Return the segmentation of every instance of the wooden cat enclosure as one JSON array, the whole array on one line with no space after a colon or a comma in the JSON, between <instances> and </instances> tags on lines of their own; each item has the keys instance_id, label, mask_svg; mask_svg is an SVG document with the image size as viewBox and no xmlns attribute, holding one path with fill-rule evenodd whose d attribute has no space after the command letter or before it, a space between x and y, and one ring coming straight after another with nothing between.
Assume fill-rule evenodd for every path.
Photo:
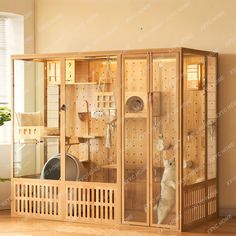
<instances>
[{"instance_id":1,"label":"wooden cat enclosure","mask_svg":"<svg viewBox=\"0 0 236 236\"><path fill-rule=\"evenodd\" d=\"M12 105L13 128L12 161L12 215L16 216L79 222L113 224L124 224L157 227L178 230L183 230L218 215L217 160L217 113L216 109L217 93L217 53L181 48L163 49L59 54L31 55L16 55L12 57Z\"/></svg>"}]
</instances>

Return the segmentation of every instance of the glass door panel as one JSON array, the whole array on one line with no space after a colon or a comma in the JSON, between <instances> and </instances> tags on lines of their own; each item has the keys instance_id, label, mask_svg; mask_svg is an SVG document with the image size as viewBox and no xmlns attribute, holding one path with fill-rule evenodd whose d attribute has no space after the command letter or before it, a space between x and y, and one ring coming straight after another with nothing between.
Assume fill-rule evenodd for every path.
<instances>
[{"instance_id":1,"label":"glass door panel","mask_svg":"<svg viewBox=\"0 0 236 236\"><path fill-rule=\"evenodd\" d=\"M205 181L205 159L206 149L205 145L206 139L205 131L206 125L206 112L205 108L206 104L205 100L205 57L200 55L190 54L185 53L184 56L184 61L183 102L183 170L183 185L190 185L204 181Z\"/></svg>"},{"instance_id":2,"label":"glass door panel","mask_svg":"<svg viewBox=\"0 0 236 236\"><path fill-rule=\"evenodd\" d=\"M50 83L50 76L47 72L47 62L15 60L14 63L14 165L13 176L16 177L49 179L58 180L60 177L60 159L58 158L52 160L50 159L60 153L59 139L60 135L59 114L60 88L59 83Z\"/></svg>"},{"instance_id":3,"label":"glass door panel","mask_svg":"<svg viewBox=\"0 0 236 236\"><path fill-rule=\"evenodd\" d=\"M208 135L207 139L207 143L208 165L208 169L207 171L208 175L208 179L212 179L216 178L217 168L217 137L216 139L217 131L217 111L216 104L217 96L216 98L217 76L217 61L216 57L207 56L207 93L208 91L207 98L207 135Z\"/></svg>"},{"instance_id":4,"label":"glass door panel","mask_svg":"<svg viewBox=\"0 0 236 236\"><path fill-rule=\"evenodd\" d=\"M152 168L151 175L151 202L150 206L151 212L151 224L154 225L160 224L171 225L176 225L176 199L177 193L176 178L178 152L178 82L177 57L169 55L165 56L154 55L152 62L152 74L151 99L152 103L151 110L151 132L150 132L152 141L151 158L151 164Z\"/></svg>"},{"instance_id":5,"label":"glass door panel","mask_svg":"<svg viewBox=\"0 0 236 236\"><path fill-rule=\"evenodd\" d=\"M149 148L148 115L148 93L149 89L148 64L148 60L146 56L137 56L135 57L125 58L123 61L123 85L124 93L123 91L124 103L123 102L124 110L124 152L123 163L124 167L123 178L123 221L136 224L148 224L148 218L148 175L147 168L149 164L149 156L148 152Z\"/></svg>"}]
</instances>

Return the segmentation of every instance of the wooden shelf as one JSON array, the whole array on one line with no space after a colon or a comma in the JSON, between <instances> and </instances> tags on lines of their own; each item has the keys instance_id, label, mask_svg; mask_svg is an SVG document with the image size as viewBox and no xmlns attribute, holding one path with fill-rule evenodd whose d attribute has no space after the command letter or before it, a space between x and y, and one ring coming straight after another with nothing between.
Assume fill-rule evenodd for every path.
<instances>
[{"instance_id":1,"label":"wooden shelf","mask_svg":"<svg viewBox=\"0 0 236 236\"><path fill-rule=\"evenodd\" d=\"M66 82L66 85L98 85L98 82L68 82L70 83ZM100 84L110 84L113 82L103 82Z\"/></svg>"},{"instance_id":2,"label":"wooden shelf","mask_svg":"<svg viewBox=\"0 0 236 236\"><path fill-rule=\"evenodd\" d=\"M79 136L77 137L80 143L85 143L90 139L92 139L103 138L104 136L91 135L88 135L84 136Z\"/></svg>"},{"instance_id":3,"label":"wooden shelf","mask_svg":"<svg viewBox=\"0 0 236 236\"><path fill-rule=\"evenodd\" d=\"M60 86L62 84L58 82L59 83L56 83L48 82L48 85L52 85L50 86L55 85Z\"/></svg>"},{"instance_id":4,"label":"wooden shelf","mask_svg":"<svg viewBox=\"0 0 236 236\"><path fill-rule=\"evenodd\" d=\"M99 83L95 82L75 82L71 83L66 83L66 85L96 85Z\"/></svg>"},{"instance_id":5,"label":"wooden shelf","mask_svg":"<svg viewBox=\"0 0 236 236\"><path fill-rule=\"evenodd\" d=\"M42 136L43 139L52 138L60 138L60 135L50 135L46 136Z\"/></svg>"},{"instance_id":6,"label":"wooden shelf","mask_svg":"<svg viewBox=\"0 0 236 236\"><path fill-rule=\"evenodd\" d=\"M98 85L98 82L66 82L65 85ZM61 83L57 82L59 83L54 83L50 82L47 84L52 85L59 85L60 87ZM103 82L100 84L112 84L112 82Z\"/></svg>"},{"instance_id":7,"label":"wooden shelf","mask_svg":"<svg viewBox=\"0 0 236 236\"><path fill-rule=\"evenodd\" d=\"M22 141L14 142L14 145L19 144L26 145L30 145L35 144L33 145L45 143L43 141L31 140L25 140L27 141Z\"/></svg>"},{"instance_id":8,"label":"wooden shelf","mask_svg":"<svg viewBox=\"0 0 236 236\"><path fill-rule=\"evenodd\" d=\"M125 113L125 118L147 118L148 117L147 113L142 112L144 113L139 112L141 113Z\"/></svg>"},{"instance_id":9,"label":"wooden shelf","mask_svg":"<svg viewBox=\"0 0 236 236\"><path fill-rule=\"evenodd\" d=\"M107 169L117 169L117 164L110 164L106 165L103 165L102 168Z\"/></svg>"},{"instance_id":10,"label":"wooden shelf","mask_svg":"<svg viewBox=\"0 0 236 236\"><path fill-rule=\"evenodd\" d=\"M103 138L105 136L91 135L86 135L84 136L78 136L78 138L89 139Z\"/></svg>"},{"instance_id":11,"label":"wooden shelf","mask_svg":"<svg viewBox=\"0 0 236 236\"><path fill-rule=\"evenodd\" d=\"M14 142L14 144L37 144L47 142L47 139L59 139L60 137L60 135L50 135L46 136L41 136L40 139L36 139L32 138L32 139L27 138L29 139L24 139L22 138L21 140L20 140L20 138L18 142ZM20 141L22 140L23 140L25 141Z\"/></svg>"}]
</instances>

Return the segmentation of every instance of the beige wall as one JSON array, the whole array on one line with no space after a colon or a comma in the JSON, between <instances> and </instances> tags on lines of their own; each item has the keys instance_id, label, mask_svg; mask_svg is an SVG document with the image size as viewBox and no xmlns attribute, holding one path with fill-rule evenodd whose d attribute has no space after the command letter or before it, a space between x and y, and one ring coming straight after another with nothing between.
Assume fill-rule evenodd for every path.
<instances>
[{"instance_id":1,"label":"beige wall","mask_svg":"<svg viewBox=\"0 0 236 236\"><path fill-rule=\"evenodd\" d=\"M25 48L25 53L34 53L34 41L35 43L34 36L34 17L35 19L34 12L34 0L0 0L0 12L5 12L17 14L25 16L24 17L24 38L25 44L24 42Z\"/></svg>"},{"instance_id":2,"label":"beige wall","mask_svg":"<svg viewBox=\"0 0 236 236\"><path fill-rule=\"evenodd\" d=\"M236 30L235 22L236 16L236 0L111 0L36 0L36 49L38 53L59 52L118 49L145 48L177 47L182 46L208 50L218 51L220 53L219 70L220 76L223 76L223 81L219 85L219 111L229 107L223 113L219 121L219 150L223 153L220 159L219 165L220 179L220 206L223 213L227 213L227 207L236 212L236 181L229 185L225 183L236 175L236 124L235 119L236 115L236 111L234 102L236 97ZM232 142L234 147L228 146Z\"/></svg>"}]
</instances>

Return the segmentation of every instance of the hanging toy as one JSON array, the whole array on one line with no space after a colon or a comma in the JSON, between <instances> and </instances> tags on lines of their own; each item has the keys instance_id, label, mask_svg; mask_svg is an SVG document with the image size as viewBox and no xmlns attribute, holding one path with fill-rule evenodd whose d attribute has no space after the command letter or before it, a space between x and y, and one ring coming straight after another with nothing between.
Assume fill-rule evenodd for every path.
<instances>
[{"instance_id":1,"label":"hanging toy","mask_svg":"<svg viewBox=\"0 0 236 236\"><path fill-rule=\"evenodd\" d=\"M165 143L164 145L163 135L160 135L157 141L156 146L157 150L161 152L162 151L165 149Z\"/></svg>"},{"instance_id":2,"label":"hanging toy","mask_svg":"<svg viewBox=\"0 0 236 236\"><path fill-rule=\"evenodd\" d=\"M110 124L107 124L106 133L106 140L105 147L109 149L111 148L111 135Z\"/></svg>"},{"instance_id":3,"label":"hanging toy","mask_svg":"<svg viewBox=\"0 0 236 236\"><path fill-rule=\"evenodd\" d=\"M115 109L115 105L114 94L113 92L104 91L106 90L106 84L111 82L112 78L112 75L110 65L110 59L108 58L106 62L105 70L101 77L99 78L98 85L98 91L96 94L96 107L94 111L92 113L92 117L99 118L103 117L105 114L107 109L108 111L113 110Z\"/></svg>"},{"instance_id":4,"label":"hanging toy","mask_svg":"<svg viewBox=\"0 0 236 236\"><path fill-rule=\"evenodd\" d=\"M215 136L216 128L216 122L212 121L209 125L208 123L208 128L211 139L212 142L214 137Z\"/></svg>"}]
</instances>

